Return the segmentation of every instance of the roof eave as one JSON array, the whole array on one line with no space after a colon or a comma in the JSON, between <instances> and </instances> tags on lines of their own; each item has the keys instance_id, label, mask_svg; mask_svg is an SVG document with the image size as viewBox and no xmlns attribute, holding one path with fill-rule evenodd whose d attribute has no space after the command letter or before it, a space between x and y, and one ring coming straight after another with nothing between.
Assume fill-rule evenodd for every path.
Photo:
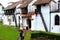
<instances>
[{"instance_id":1,"label":"roof eave","mask_svg":"<svg viewBox=\"0 0 60 40\"><path fill-rule=\"evenodd\" d=\"M49 2L45 3L37 3L39 4L36 3L37 1L32 5L39 5L48 4L52 1L50 0Z\"/></svg>"}]
</instances>

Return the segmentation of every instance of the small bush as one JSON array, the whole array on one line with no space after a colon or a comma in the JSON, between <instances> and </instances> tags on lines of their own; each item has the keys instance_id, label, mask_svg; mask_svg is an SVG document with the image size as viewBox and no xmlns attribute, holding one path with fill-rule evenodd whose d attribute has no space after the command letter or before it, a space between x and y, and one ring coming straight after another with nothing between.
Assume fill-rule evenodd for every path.
<instances>
[{"instance_id":1,"label":"small bush","mask_svg":"<svg viewBox=\"0 0 60 40\"><path fill-rule=\"evenodd\" d=\"M51 39L56 38L56 40L60 40L60 34L57 34L49 32L37 31L33 31L35 32L27 32L25 37L24 40L31 40L32 38L36 38L41 36L44 37L49 36L47 37Z\"/></svg>"},{"instance_id":2,"label":"small bush","mask_svg":"<svg viewBox=\"0 0 60 40\"><path fill-rule=\"evenodd\" d=\"M37 31L36 32L32 32L31 34L31 38L33 38L40 37L40 36L44 37L49 36L47 37L52 39L55 38L60 40L60 34L57 34L49 32Z\"/></svg>"}]
</instances>

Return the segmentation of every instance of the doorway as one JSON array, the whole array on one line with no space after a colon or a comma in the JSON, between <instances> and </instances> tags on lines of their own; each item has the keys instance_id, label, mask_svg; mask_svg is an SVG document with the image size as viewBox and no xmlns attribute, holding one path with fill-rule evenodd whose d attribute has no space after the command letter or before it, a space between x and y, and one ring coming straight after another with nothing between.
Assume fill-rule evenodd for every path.
<instances>
[{"instance_id":1,"label":"doorway","mask_svg":"<svg viewBox=\"0 0 60 40\"><path fill-rule=\"evenodd\" d=\"M29 30L31 27L31 21L28 17L27 22Z\"/></svg>"}]
</instances>

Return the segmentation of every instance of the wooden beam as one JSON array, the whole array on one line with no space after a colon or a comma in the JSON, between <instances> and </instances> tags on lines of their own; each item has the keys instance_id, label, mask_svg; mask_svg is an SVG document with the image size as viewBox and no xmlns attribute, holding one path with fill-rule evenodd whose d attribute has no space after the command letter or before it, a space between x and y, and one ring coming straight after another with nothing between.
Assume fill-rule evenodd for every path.
<instances>
[{"instance_id":1,"label":"wooden beam","mask_svg":"<svg viewBox=\"0 0 60 40\"><path fill-rule=\"evenodd\" d=\"M39 13L42 20L42 22L47 33L48 31L47 26L45 22L44 18L41 12L41 5L37 5L37 9L36 14L38 14Z\"/></svg>"},{"instance_id":2,"label":"wooden beam","mask_svg":"<svg viewBox=\"0 0 60 40\"><path fill-rule=\"evenodd\" d=\"M15 25L17 28L17 22L15 14L13 15L14 17L15 21Z\"/></svg>"},{"instance_id":3,"label":"wooden beam","mask_svg":"<svg viewBox=\"0 0 60 40\"><path fill-rule=\"evenodd\" d=\"M48 32L47 25L46 24L43 16L42 13L39 13L41 17L44 27L46 31L47 32Z\"/></svg>"},{"instance_id":4,"label":"wooden beam","mask_svg":"<svg viewBox=\"0 0 60 40\"><path fill-rule=\"evenodd\" d=\"M27 17L31 16L35 14L35 12L33 12L29 13L21 14L22 17Z\"/></svg>"}]
</instances>

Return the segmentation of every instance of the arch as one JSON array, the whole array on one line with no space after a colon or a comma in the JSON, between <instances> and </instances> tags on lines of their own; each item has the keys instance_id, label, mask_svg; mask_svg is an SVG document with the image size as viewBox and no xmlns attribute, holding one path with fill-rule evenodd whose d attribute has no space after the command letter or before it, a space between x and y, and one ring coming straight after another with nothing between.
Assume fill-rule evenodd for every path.
<instances>
[{"instance_id":1,"label":"arch","mask_svg":"<svg viewBox=\"0 0 60 40\"><path fill-rule=\"evenodd\" d=\"M59 15L55 15L55 25L59 25Z\"/></svg>"}]
</instances>

